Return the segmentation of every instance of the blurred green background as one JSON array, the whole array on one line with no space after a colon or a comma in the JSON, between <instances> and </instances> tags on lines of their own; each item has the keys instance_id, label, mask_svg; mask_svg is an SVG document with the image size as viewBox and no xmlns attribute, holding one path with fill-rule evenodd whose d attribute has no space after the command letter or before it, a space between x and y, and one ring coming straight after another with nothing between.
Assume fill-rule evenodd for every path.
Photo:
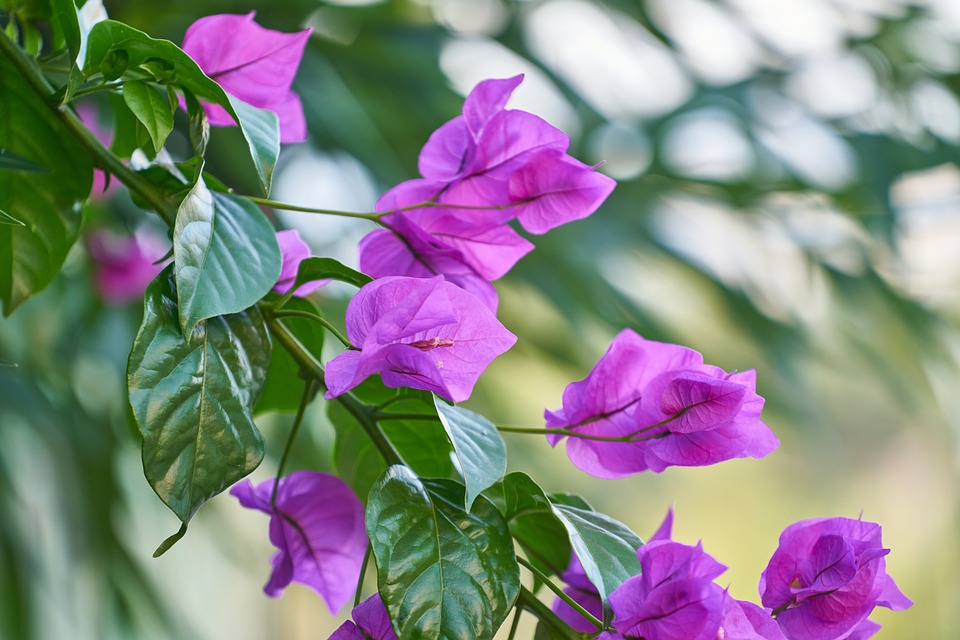
<instances>
[{"instance_id":1,"label":"blurred green background","mask_svg":"<svg viewBox=\"0 0 960 640\"><path fill-rule=\"evenodd\" d=\"M502 321L521 338L516 348L493 364L468 405L501 424L540 426L544 407L557 408L565 384L584 377L622 326L630 326L649 338L686 344L726 370L756 368L767 420L783 445L765 460L738 460L703 469L674 469L613 482L586 477L540 437L508 436L511 468L527 471L550 490L575 490L646 538L672 503L677 511L675 539L703 546L731 569L720 579L737 598L757 600L756 583L785 525L820 516L859 516L883 524L888 570L916 606L900 614L877 609L883 639L957 638L960 564L957 487L960 425L960 101L960 5L954 0L550 0L264 1L169 0L163 3L105 2L109 15L178 44L188 24L207 14L257 10L259 23L278 30L315 29L296 82L309 120L310 142L284 148L273 197L302 204L367 212L384 189L416 175L416 155L431 131L459 112L462 96L481 78L527 74L511 105L535 112L572 135L572 154L614 176L620 185L598 213L533 240L536 249L499 283ZM149 557L157 544L179 526L141 477L138 437L124 398L124 365L141 314L138 305L108 307L93 295L89 260L79 242L62 275L46 290L0 323L0 638L324 639L338 623L311 590L295 585L274 602L259 591L268 574L267 519L224 496L201 509L186 538L159 560ZM317 252L355 264L355 242L372 227L361 222L285 213L278 222L300 228ZM236 161L243 143L236 130L216 130L208 168L230 185L253 192L253 178ZM327 469L332 432L317 401L298 447L296 465ZM142 218L123 193L88 208L90 225L134 226ZM290 423L286 415L259 420L271 456L253 478L270 477ZM342 308L344 299L332 290L317 299L329 309ZM187 145L176 134L168 146L175 158Z\"/></svg>"}]
</instances>

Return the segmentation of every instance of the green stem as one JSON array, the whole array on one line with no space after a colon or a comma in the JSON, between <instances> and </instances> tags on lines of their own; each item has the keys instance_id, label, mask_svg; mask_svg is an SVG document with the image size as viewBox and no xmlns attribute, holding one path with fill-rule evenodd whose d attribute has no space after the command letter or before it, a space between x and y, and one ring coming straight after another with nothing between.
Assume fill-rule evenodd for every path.
<instances>
[{"instance_id":1,"label":"green stem","mask_svg":"<svg viewBox=\"0 0 960 640\"><path fill-rule=\"evenodd\" d=\"M335 398L358 422L365 431L388 465L403 464L402 459L380 429L373 416L372 408L356 399L352 394L347 393ZM314 357L279 320L268 316L267 325L274 339L285 348L304 373L315 381L320 388L325 388L323 367Z\"/></svg>"},{"instance_id":2,"label":"green stem","mask_svg":"<svg viewBox=\"0 0 960 640\"><path fill-rule=\"evenodd\" d=\"M133 192L137 194L154 209L172 229L176 218L176 212L166 200L159 189L145 178L125 165L98 140L67 105L59 104L54 100L56 93L42 73L33 59L28 56L5 34L0 34L0 53L6 56L39 97L44 101L67 129L86 149L99 167L115 176Z\"/></svg>"},{"instance_id":3,"label":"green stem","mask_svg":"<svg viewBox=\"0 0 960 640\"><path fill-rule=\"evenodd\" d=\"M279 484L287 463L292 446L300 427L306 408L313 396L315 390L316 384L315 380L311 380L306 383L291 431L288 437L278 468L270 499L271 509L275 508L276 500Z\"/></svg>"},{"instance_id":4,"label":"green stem","mask_svg":"<svg viewBox=\"0 0 960 640\"><path fill-rule=\"evenodd\" d=\"M418 421L437 420L437 414L402 413L396 413L379 411L375 410L372 415L377 421L386 420L409 420Z\"/></svg>"},{"instance_id":5,"label":"green stem","mask_svg":"<svg viewBox=\"0 0 960 640\"><path fill-rule=\"evenodd\" d=\"M522 613L522 609L516 607L507 640L514 640Z\"/></svg>"},{"instance_id":6,"label":"green stem","mask_svg":"<svg viewBox=\"0 0 960 640\"><path fill-rule=\"evenodd\" d=\"M589 440L612 442L636 442L654 439L666 434L660 434L652 436L641 436L641 434L674 421L686 412L687 407L673 416L648 426L643 427L623 436L601 436L576 432L572 430L585 423L563 428L544 428L512 427L497 425L497 429L502 432L539 435L552 434Z\"/></svg>"},{"instance_id":7,"label":"green stem","mask_svg":"<svg viewBox=\"0 0 960 640\"><path fill-rule=\"evenodd\" d=\"M567 604L599 630L603 630L603 622L592 615L554 583L547 576L521 556L517 556L517 562L530 571L538 578L552 591Z\"/></svg>"},{"instance_id":8,"label":"green stem","mask_svg":"<svg viewBox=\"0 0 960 640\"><path fill-rule=\"evenodd\" d=\"M318 208L290 204L254 196L235 194L252 202L259 205L268 206L272 208L299 212L312 213L359 219L364 219L376 222L385 214L377 213L371 213L349 212L338 210Z\"/></svg>"},{"instance_id":9,"label":"green stem","mask_svg":"<svg viewBox=\"0 0 960 640\"><path fill-rule=\"evenodd\" d=\"M324 318L318 315L298 310L290 309L288 310L279 310L271 313L272 316L279 319L291 317L308 319L318 322L334 335L345 347L354 351L358 348L353 346L347 338L341 334L337 328Z\"/></svg>"},{"instance_id":10,"label":"green stem","mask_svg":"<svg viewBox=\"0 0 960 640\"><path fill-rule=\"evenodd\" d=\"M354 608L358 606L361 600L363 583L372 550L372 546L368 544L364 555L360 571L356 588L353 606Z\"/></svg>"},{"instance_id":11,"label":"green stem","mask_svg":"<svg viewBox=\"0 0 960 640\"><path fill-rule=\"evenodd\" d=\"M556 615L547 605L542 602L531 592L525 587L521 586L517 601L517 607L527 609L554 632L557 636L566 640L581 640L584 636L571 628Z\"/></svg>"}]
</instances>

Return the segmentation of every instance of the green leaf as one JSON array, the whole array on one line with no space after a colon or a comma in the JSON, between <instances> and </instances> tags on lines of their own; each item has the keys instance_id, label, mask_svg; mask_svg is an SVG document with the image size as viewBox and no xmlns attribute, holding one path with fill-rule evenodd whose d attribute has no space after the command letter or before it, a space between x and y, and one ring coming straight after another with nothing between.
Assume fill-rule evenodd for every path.
<instances>
[{"instance_id":1,"label":"green leaf","mask_svg":"<svg viewBox=\"0 0 960 640\"><path fill-rule=\"evenodd\" d=\"M174 232L174 250L181 326L185 335L189 335L198 322L206 318L238 312L256 303L275 285L280 275L281 257L273 228L260 209L247 200L228 194L209 191L201 177L182 203L178 212Z\"/></svg>"},{"instance_id":2,"label":"green leaf","mask_svg":"<svg viewBox=\"0 0 960 640\"><path fill-rule=\"evenodd\" d=\"M263 440L251 418L251 411L262 384L270 356L270 338L257 307L236 314L211 318L197 327L187 342L180 330L172 267L167 267L149 286L145 295L144 318L132 348L128 364L127 377L130 404L143 437L142 455L145 476L160 498L185 524L202 504L254 470L264 455Z\"/></svg>"},{"instance_id":3,"label":"green leaf","mask_svg":"<svg viewBox=\"0 0 960 640\"><path fill-rule=\"evenodd\" d=\"M640 568L636 553L637 549L643 544L642 540L627 527L615 519L595 511L559 504L552 504L552 510L567 530L571 545L581 563L587 576L596 587L605 603L612 592L630 577L639 574Z\"/></svg>"},{"instance_id":4,"label":"green leaf","mask_svg":"<svg viewBox=\"0 0 960 640\"><path fill-rule=\"evenodd\" d=\"M348 267L334 259L323 257L309 257L300 263L295 283L291 290L295 291L304 283L322 279L332 279L350 284L359 288L372 281L371 277Z\"/></svg>"},{"instance_id":5,"label":"green leaf","mask_svg":"<svg viewBox=\"0 0 960 640\"><path fill-rule=\"evenodd\" d=\"M49 171L44 167L32 162L26 158L4 148L0 148L0 171L23 171L37 173L46 173Z\"/></svg>"},{"instance_id":6,"label":"green leaf","mask_svg":"<svg viewBox=\"0 0 960 640\"><path fill-rule=\"evenodd\" d=\"M62 125L49 106L39 97L5 56L0 55L0 147L8 152L7 158L21 158L34 167L43 167L45 172L0 171L0 210L23 225L0 224L0 299L4 315L8 315L28 298L45 287L58 273L79 232L81 203L89 194L92 187L93 167L88 153Z\"/></svg>"},{"instance_id":7,"label":"green leaf","mask_svg":"<svg viewBox=\"0 0 960 640\"><path fill-rule=\"evenodd\" d=\"M506 446L495 425L483 416L468 410L448 404L440 398L435 398L435 406L439 417L454 448L466 487L466 498L465 507L468 512L474 500L482 491L499 481L506 471Z\"/></svg>"},{"instance_id":8,"label":"green leaf","mask_svg":"<svg viewBox=\"0 0 960 640\"><path fill-rule=\"evenodd\" d=\"M123 86L123 99L131 111L147 130L152 140L155 152L159 152L167 138L173 129L174 122L167 99L146 83L141 81L126 81Z\"/></svg>"},{"instance_id":9,"label":"green leaf","mask_svg":"<svg viewBox=\"0 0 960 640\"><path fill-rule=\"evenodd\" d=\"M398 637L411 640L490 640L511 610L519 591L519 570L508 528L502 516L485 497L478 497L471 513L463 511L464 486L449 480L419 480L408 468L397 465L387 470L372 489L366 511L367 529L378 567L380 594L389 613Z\"/></svg>"},{"instance_id":10,"label":"green leaf","mask_svg":"<svg viewBox=\"0 0 960 640\"><path fill-rule=\"evenodd\" d=\"M444 428L439 419L433 420L384 420L380 422L381 428L406 465L412 469L419 477L442 478L452 479L459 477L451 458L453 452ZM426 413L420 399L411 398L398 401L390 405L389 410L401 413Z\"/></svg>"},{"instance_id":11,"label":"green leaf","mask_svg":"<svg viewBox=\"0 0 960 640\"><path fill-rule=\"evenodd\" d=\"M356 420L338 401L327 402L327 415L335 431L335 440L332 452L332 467L335 473L348 484L365 503L371 488L387 467L381 455L370 438Z\"/></svg>"},{"instance_id":12,"label":"green leaf","mask_svg":"<svg viewBox=\"0 0 960 640\"><path fill-rule=\"evenodd\" d=\"M514 472L505 476L500 484L496 486L499 505L507 520L512 534L519 544L532 564L546 574L562 574L569 565L571 556L571 547L566 529L553 512L550 501L539 486L528 476L521 472Z\"/></svg>"},{"instance_id":13,"label":"green leaf","mask_svg":"<svg viewBox=\"0 0 960 640\"><path fill-rule=\"evenodd\" d=\"M254 415L268 412L295 413L298 409L306 381L300 374L300 368L287 351L281 347L272 350L265 384L254 411ZM325 334L323 326L317 322L306 318L289 317L281 319L283 324L318 361L323 362L322 351ZM308 300L300 298L293 298L285 304L285 310L293 310L321 317L320 311Z\"/></svg>"},{"instance_id":14,"label":"green leaf","mask_svg":"<svg viewBox=\"0 0 960 640\"><path fill-rule=\"evenodd\" d=\"M170 65L169 76L175 79L176 84L205 102L217 104L224 108L239 125L250 149L250 155L260 179L261 187L265 195L269 195L272 175L279 153L279 126L275 114L244 104L229 97L218 84L204 73L192 58L170 41L153 38L125 24L110 20L106 20L96 24L89 33L84 70L88 76L100 71L101 64L112 51L124 51L127 56L128 67L138 69L154 60L162 60Z\"/></svg>"},{"instance_id":15,"label":"green leaf","mask_svg":"<svg viewBox=\"0 0 960 640\"><path fill-rule=\"evenodd\" d=\"M70 55L70 62L71 66L75 65L80 50L81 34L76 6L74 0L50 0L53 16L53 24L55 36L55 42L63 41L66 45Z\"/></svg>"}]
</instances>

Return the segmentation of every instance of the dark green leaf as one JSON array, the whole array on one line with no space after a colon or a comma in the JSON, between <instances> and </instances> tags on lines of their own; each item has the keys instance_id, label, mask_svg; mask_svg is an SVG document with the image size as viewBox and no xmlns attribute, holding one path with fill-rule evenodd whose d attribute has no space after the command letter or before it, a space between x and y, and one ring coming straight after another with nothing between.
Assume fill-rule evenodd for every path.
<instances>
[{"instance_id":1,"label":"dark green leaf","mask_svg":"<svg viewBox=\"0 0 960 640\"><path fill-rule=\"evenodd\" d=\"M240 313L212 318L198 326L187 342L180 330L172 267L168 267L149 286L145 295L144 318L130 354L127 375L130 403L143 437L143 462L145 475L158 495L185 524L203 503L255 469L263 458L263 441L251 418L251 411L264 379L270 356L269 336L259 311L254 307Z\"/></svg>"},{"instance_id":2,"label":"dark green leaf","mask_svg":"<svg viewBox=\"0 0 960 640\"><path fill-rule=\"evenodd\" d=\"M123 86L123 98L130 110L143 125L149 134L155 151L159 152L167 138L173 129L174 122L167 99L145 82L137 81L126 81Z\"/></svg>"},{"instance_id":3,"label":"dark green leaf","mask_svg":"<svg viewBox=\"0 0 960 640\"><path fill-rule=\"evenodd\" d=\"M466 487L466 497L465 508L469 511L474 500L481 492L501 479L506 470L506 446L495 425L483 416L468 410L448 404L440 398L435 398L435 406L439 417L454 448Z\"/></svg>"},{"instance_id":4,"label":"dark green leaf","mask_svg":"<svg viewBox=\"0 0 960 640\"><path fill-rule=\"evenodd\" d=\"M14 153L8 149L0 148L0 171L22 171L38 173L45 173L49 171L45 168L32 162L26 158Z\"/></svg>"},{"instance_id":5,"label":"dark green leaf","mask_svg":"<svg viewBox=\"0 0 960 640\"><path fill-rule=\"evenodd\" d=\"M256 303L276 284L280 274L281 258L273 227L259 208L248 201L230 194L211 192L201 178L180 205L174 231L174 250L181 325L185 334L191 333L196 324L206 318L238 312Z\"/></svg>"},{"instance_id":6,"label":"dark green leaf","mask_svg":"<svg viewBox=\"0 0 960 640\"><path fill-rule=\"evenodd\" d=\"M346 266L334 259L323 257L311 257L301 261L293 289L297 289L304 283L322 279L333 279L360 287L372 281L371 277L357 271Z\"/></svg>"},{"instance_id":7,"label":"dark green leaf","mask_svg":"<svg viewBox=\"0 0 960 640\"><path fill-rule=\"evenodd\" d=\"M451 459L452 449L444 428L438 418L433 420L385 420L380 423L384 433L406 464L420 477L443 478L455 479L458 475ZM391 404L389 410L399 412L424 413L420 399L408 399Z\"/></svg>"},{"instance_id":8,"label":"dark green leaf","mask_svg":"<svg viewBox=\"0 0 960 640\"><path fill-rule=\"evenodd\" d=\"M53 23L56 41L63 41L66 45L69 52L71 66L75 64L80 50L81 36L76 6L74 0L50 0L53 16Z\"/></svg>"},{"instance_id":9,"label":"dark green leaf","mask_svg":"<svg viewBox=\"0 0 960 640\"><path fill-rule=\"evenodd\" d=\"M508 521L511 533L523 549L527 557L538 569L547 574L561 575L569 564L571 557L571 548L566 529L553 512L550 501L539 486L528 476L521 472L514 472L505 476L500 484L495 487L499 490L500 507Z\"/></svg>"},{"instance_id":10,"label":"dark green leaf","mask_svg":"<svg viewBox=\"0 0 960 640\"><path fill-rule=\"evenodd\" d=\"M99 64L99 72L107 82L112 82L121 78L129 66L129 55L127 51L122 49L113 49L106 54Z\"/></svg>"},{"instance_id":11,"label":"dark green leaf","mask_svg":"<svg viewBox=\"0 0 960 640\"><path fill-rule=\"evenodd\" d=\"M86 151L62 125L48 105L40 99L5 56L0 55L0 147L35 166L43 167L47 172L0 171L0 210L24 225L0 225L0 301L6 316L33 294L43 289L59 272L68 251L77 237L80 223L80 204L90 193L93 178L92 163Z\"/></svg>"},{"instance_id":12,"label":"dark green leaf","mask_svg":"<svg viewBox=\"0 0 960 640\"><path fill-rule=\"evenodd\" d=\"M88 76L101 70L101 64L111 51L126 51L129 66L136 68L153 60L162 60L171 65L177 84L201 100L222 106L238 123L247 142L265 195L269 193L272 176L279 152L279 127L275 114L232 100L215 81L208 77L190 57L172 42L153 38L120 22L106 20L96 24L91 30L88 39L87 54L84 69Z\"/></svg>"},{"instance_id":13,"label":"dark green leaf","mask_svg":"<svg viewBox=\"0 0 960 640\"><path fill-rule=\"evenodd\" d=\"M605 603L609 595L629 577L639 574L640 569L636 551L643 544L642 540L627 527L615 519L595 511L559 504L553 504L553 511L567 530L571 544L587 576L596 587Z\"/></svg>"},{"instance_id":14,"label":"dark green leaf","mask_svg":"<svg viewBox=\"0 0 960 640\"><path fill-rule=\"evenodd\" d=\"M395 466L388 469L372 489L366 511L367 529L378 567L379 590L399 637L412 640L487 640L492 638L511 610L519 591L519 570L508 528L502 516L485 497L478 497L471 513L463 511L464 486L449 480L419 480L407 467Z\"/></svg>"},{"instance_id":15,"label":"dark green leaf","mask_svg":"<svg viewBox=\"0 0 960 640\"><path fill-rule=\"evenodd\" d=\"M306 381L300 374L300 368L286 350L280 347L273 349L263 390L254 410L255 414L270 412L295 413L298 409ZM322 349L325 335L323 326L317 322L306 318L291 317L282 319L282 323L317 360L322 362ZM284 310L294 310L320 317L320 311L307 299L293 298L285 304Z\"/></svg>"},{"instance_id":16,"label":"dark green leaf","mask_svg":"<svg viewBox=\"0 0 960 640\"><path fill-rule=\"evenodd\" d=\"M335 473L347 483L365 503L372 486L386 469L386 464L370 438L350 413L337 401L327 402L327 415L335 430L335 440L332 452L332 467Z\"/></svg>"}]
</instances>

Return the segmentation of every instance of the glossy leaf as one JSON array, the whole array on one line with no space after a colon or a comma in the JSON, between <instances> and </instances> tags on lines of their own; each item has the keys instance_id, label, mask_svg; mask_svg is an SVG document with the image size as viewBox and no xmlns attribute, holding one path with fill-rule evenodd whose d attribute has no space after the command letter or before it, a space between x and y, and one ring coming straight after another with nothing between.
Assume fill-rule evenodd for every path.
<instances>
[{"instance_id":1,"label":"glossy leaf","mask_svg":"<svg viewBox=\"0 0 960 640\"><path fill-rule=\"evenodd\" d=\"M367 528L379 572L379 591L399 637L412 640L490 640L511 610L519 591L519 571L507 525L502 516L485 497L477 497L472 514L462 510L464 487L450 480L419 480L407 467L395 466L387 470L372 489L367 507Z\"/></svg>"},{"instance_id":2,"label":"glossy leaf","mask_svg":"<svg viewBox=\"0 0 960 640\"><path fill-rule=\"evenodd\" d=\"M123 98L130 110L138 120L147 130L153 143L154 152L159 152L173 128L174 122L168 101L158 92L145 82L137 81L126 81L123 86Z\"/></svg>"},{"instance_id":3,"label":"glossy leaf","mask_svg":"<svg viewBox=\"0 0 960 640\"><path fill-rule=\"evenodd\" d=\"M629 577L639 574L640 568L636 553L637 549L643 544L642 540L627 527L618 521L604 514L591 510L559 504L552 504L552 510L567 530L571 545L582 565L587 576L596 587L605 604L609 595Z\"/></svg>"},{"instance_id":4,"label":"glossy leaf","mask_svg":"<svg viewBox=\"0 0 960 640\"><path fill-rule=\"evenodd\" d=\"M372 281L372 277L347 267L335 259L323 257L310 257L300 263L295 283L292 289L296 290L305 283L323 279L332 279L354 285L359 288Z\"/></svg>"},{"instance_id":5,"label":"glossy leaf","mask_svg":"<svg viewBox=\"0 0 960 640\"><path fill-rule=\"evenodd\" d=\"M264 386L253 413L258 414L269 412L295 413L298 409L306 381L300 374L300 368L286 350L279 346L272 351ZM322 351L325 335L324 327L316 321L305 318L291 317L282 319L282 323L317 360L322 362ZM321 317L320 311L308 300L300 298L291 298L283 308Z\"/></svg>"},{"instance_id":6,"label":"glossy leaf","mask_svg":"<svg viewBox=\"0 0 960 640\"><path fill-rule=\"evenodd\" d=\"M0 211L24 225L0 224L0 299L4 315L8 315L33 294L43 289L59 272L69 250L76 239L80 223L80 204L91 192L93 178L92 163L86 151L60 123L48 105L40 99L5 56L0 56L0 149L8 150L7 158L22 158L33 167L42 167L45 171L0 170Z\"/></svg>"},{"instance_id":7,"label":"glossy leaf","mask_svg":"<svg viewBox=\"0 0 960 640\"><path fill-rule=\"evenodd\" d=\"M279 152L279 129L275 114L240 103L229 97L217 83L208 77L190 57L172 42L153 38L120 22L106 20L95 24L88 37L87 53L84 69L88 76L100 71L100 65L111 51L124 51L128 59L128 68L138 68L154 59L164 60L172 65L172 73L178 85L198 98L222 106L238 123L250 149L250 155L258 174L264 194L269 194L273 171Z\"/></svg>"},{"instance_id":8,"label":"glossy leaf","mask_svg":"<svg viewBox=\"0 0 960 640\"><path fill-rule=\"evenodd\" d=\"M439 417L454 448L466 487L465 508L469 511L474 500L480 493L501 479L506 470L506 446L495 425L480 414L447 403L439 398L435 398L435 406Z\"/></svg>"},{"instance_id":9,"label":"glossy leaf","mask_svg":"<svg viewBox=\"0 0 960 640\"><path fill-rule=\"evenodd\" d=\"M206 318L242 311L257 302L270 291L280 275L281 259L273 228L260 209L247 200L228 194L209 191L201 178L183 201L178 212L174 233L174 251L181 326L185 334L190 334L197 323Z\"/></svg>"},{"instance_id":10,"label":"glossy leaf","mask_svg":"<svg viewBox=\"0 0 960 640\"><path fill-rule=\"evenodd\" d=\"M262 438L251 418L251 412L266 372L270 355L270 339L261 315L255 307L239 313L207 319L185 340L180 328L172 268L168 267L148 287L145 298L143 322L133 345L128 364L127 379L130 403L143 438L142 455L145 475L157 494L185 524L202 504L254 470L262 459L264 451Z\"/></svg>"}]
</instances>

